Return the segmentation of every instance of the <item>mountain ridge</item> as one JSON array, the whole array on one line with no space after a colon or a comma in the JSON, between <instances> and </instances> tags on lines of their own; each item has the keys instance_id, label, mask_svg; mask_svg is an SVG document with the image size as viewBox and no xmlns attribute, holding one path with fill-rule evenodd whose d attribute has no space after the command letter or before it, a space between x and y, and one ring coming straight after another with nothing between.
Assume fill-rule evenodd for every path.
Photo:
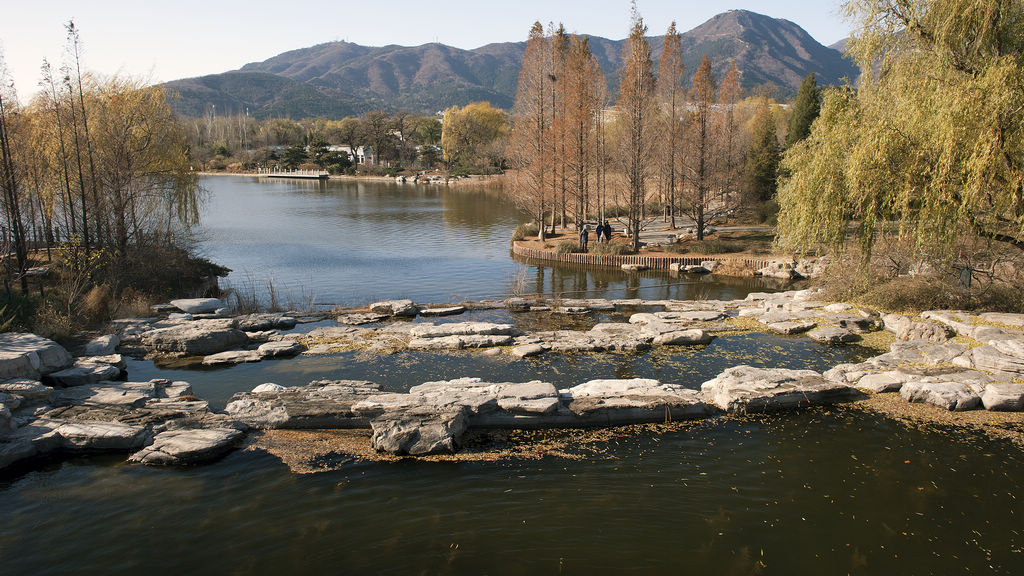
<instances>
[{"instance_id":1,"label":"mountain ridge","mask_svg":"<svg viewBox=\"0 0 1024 576\"><path fill-rule=\"evenodd\" d=\"M192 117L209 112L211 105L227 114L248 111L257 118L278 115L293 117L318 116L336 118L378 108L430 113L484 99L501 108L512 108L525 42L490 43L470 51L434 42L415 46L389 45L375 48L337 40L287 51L260 62L249 62L236 71L168 82L164 86L181 97L171 103L178 113ZM742 85L749 92L768 88L781 98L792 97L806 73L814 71L820 84L836 84L856 74L855 67L837 51L820 44L796 23L742 10L733 10L718 15L682 35L683 53L689 79L705 53L711 58L716 77L721 79L734 58L742 73ZM581 34L587 38L613 93L615 89L624 41ZM649 37L655 63L662 50L663 36Z\"/></svg>"}]
</instances>

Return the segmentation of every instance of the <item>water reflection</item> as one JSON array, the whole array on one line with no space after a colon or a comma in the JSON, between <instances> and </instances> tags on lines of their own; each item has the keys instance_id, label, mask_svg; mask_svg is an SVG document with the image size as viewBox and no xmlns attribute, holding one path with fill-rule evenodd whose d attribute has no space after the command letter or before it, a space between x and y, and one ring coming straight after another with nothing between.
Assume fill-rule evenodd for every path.
<instances>
[{"instance_id":1,"label":"water reflection","mask_svg":"<svg viewBox=\"0 0 1024 576\"><path fill-rule=\"evenodd\" d=\"M262 180L250 177L204 177L203 184L212 193L203 214L201 251L207 256L233 270L227 283L245 289L252 286L267 299L267 283L273 282L281 302L303 304L311 300L327 306L364 304L377 299L409 298L422 303L457 301L525 294L571 297L654 298L740 298L750 291L771 289L771 285L763 281L673 277L665 273L626 274L614 268L585 270L558 264L515 261L510 255L508 241L516 225L527 219L496 189L413 185L382 181L344 181Z\"/></svg>"}]
</instances>

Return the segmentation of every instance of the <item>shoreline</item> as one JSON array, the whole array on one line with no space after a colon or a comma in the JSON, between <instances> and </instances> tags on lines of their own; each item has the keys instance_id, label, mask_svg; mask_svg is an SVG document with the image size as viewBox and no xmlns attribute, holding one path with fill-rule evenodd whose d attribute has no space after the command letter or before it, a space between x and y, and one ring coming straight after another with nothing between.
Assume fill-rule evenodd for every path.
<instances>
[{"instance_id":1,"label":"shoreline","mask_svg":"<svg viewBox=\"0 0 1024 576\"><path fill-rule=\"evenodd\" d=\"M471 175L466 177L450 178L441 181L413 182L411 176L406 176L405 184L430 185L445 185L454 186L463 185L504 186L505 175ZM352 181L395 182L398 177L372 175L363 175L333 174L328 176L327 180ZM255 172L200 171L195 171L198 176L227 176L260 177L265 175ZM311 178L307 180L316 180Z\"/></svg>"}]
</instances>

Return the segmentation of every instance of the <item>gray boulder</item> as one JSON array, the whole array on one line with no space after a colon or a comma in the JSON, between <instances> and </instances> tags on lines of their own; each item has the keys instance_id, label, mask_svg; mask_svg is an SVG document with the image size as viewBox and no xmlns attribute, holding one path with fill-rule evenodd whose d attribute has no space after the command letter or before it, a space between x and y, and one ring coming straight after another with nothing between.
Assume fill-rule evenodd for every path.
<instances>
[{"instance_id":1,"label":"gray boulder","mask_svg":"<svg viewBox=\"0 0 1024 576\"><path fill-rule=\"evenodd\" d=\"M182 465L206 462L219 458L236 447L245 435L240 430L229 428L213 428L209 429L179 429L167 430L156 435L153 439L153 443L132 455L128 460L149 465Z\"/></svg>"},{"instance_id":2,"label":"gray boulder","mask_svg":"<svg viewBox=\"0 0 1024 576\"><path fill-rule=\"evenodd\" d=\"M817 323L812 321L786 321L782 322L766 323L766 328L770 331L780 334L789 335L804 333L813 329L817 326Z\"/></svg>"},{"instance_id":3,"label":"gray boulder","mask_svg":"<svg viewBox=\"0 0 1024 576\"><path fill-rule=\"evenodd\" d=\"M931 322L922 322L914 321L908 317L894 314L887 314L882 317L885 329L894 333L898 340L904 341L915 340L922 340L939 343L947 342L956 333L947 326Z\"/></svg>"},{"instance_id":4,"label":"gray boulder","mask_svg":"<svg viewBox=\"0 0 1024 576\"><path fill-rule=\"evenodd\" d=\"M370 305L370 311L379 314L385 314L390 316L411 317L415 317L419 312L419 308L410 300L392 300L388 301L377 302Z\"/></svg>"},{"instance_id":5,"label":"gray boulder","mask_svg":"<svg viewBox=\"0 0 1024 576\"><path fill-rule=\"evenodd\" d=\"M13 379L0 382L0 392L20 397L23 404L44 404L50 402L53 389L35 380L21 379Z\"/></svg>"},{"instance_id":6,"label":"gray boulder","mask_svg":"<svg viewBox=\"0 0 1024 576\"><path fill-rule=\"evenodd\" d=\"M249 393L235 394L224 410L231 417L253 427L266 429L281 428L313 429L318 428L351 428L369 425L369 417L353 412L353 406L366 398L380 394L379 385L363 381L317 381L304 386L289 387L279 390L268 390L261 385Z\"/></svg>"},{"instance_id":7,"label":"gray boulder","mask_svg":"<svg viewBox=\"0 0 1024 576\"><path fill-rule=\"evenodd\" d=\"M512 336L502 335L455 335L443 337L415 338L409 342L408 347L413 350L457 350L469 348L485 348L499 346L507 346L513 344L514 340Z\"/></svg>"},{"instance_id":8,"label":"gray boulder","mask_svg":"<svg viewBox=\"0 0 1024 576\"><path fill-rule=\"evenodd\" d=\"M196 298L192 299L181 299L173 300L169 303L183 312L191 314L201 314L214 312L225 307L224 303L220 299L212 298Z\"/></svg>"},{"instance_id":9,"label":"gray boulder","mask_svg":"<svg viewBox=\"0 0 1024 576\"><path fill-rule=\"evenodd\" d=\"M931 404L952 411L960 411L976 409L981 405L981 398L967 385L961 382L908 382L901 387L900 394L907 402Z\"/></svg>"},{"instance_id":10,"label":"gray boulder","mask_svg":"<svg viewBox=\"0 0 1024 576\"><path fill-rule=\"evenodd\" d=\"M816 341L824 344L835 345L857 341L861 338L847 329L836 326L829 326L816 329L807 333L808 337Z\"/></svg>"},{"instance_id":11,"label":"gray boulder","mask_svg":"<svg viewBox=\"0 0 1024 576\"><path fill-rule=\"evenodd\" d=\"M438 412L430 408L412 408L404 411L390 412L373 420L371 424L373 431L370 444L376 450L398 455L424 455L456 452L460 445L460 440L467 427L465 410L457 409Z\"/></svg>"},{"instance_id":12,"label":"gray boulder","mask_svg":"<svg viewBox=\"0 0 1024 576\"><path fill-rule=\"evenodd\" d=\"M680 331L663 333L654 338L652 344L657 345L705 345L709 343L714 339L714 335L705 332L699 329L690 329Z\"/></svg>"},{"instance_id":13,"label":"gray boulder","mask_svg":"<svg viewBox=\"0 0 1024 576\"><path fill-rule=\"evenodd\" d=\"M246 332L260 332L270 330L290 330L296 326L297 320L293 317L280 314L264 313L266 314L252 314L237 318L237 328Z\"/></svg>"},{"instance_id":14,"label":"gray boulder","mask_svg":"<svg viewBox=\"0 0 1024 576\"><path fill-rule=\"evenodd\" d=\"M120 343L120 337L114 334L97 337L84 346L84 354L87 356L104 356L113 354Z\"/></svg>"},{"instance_id":15,"label":"gray boulder","mask_svg":"<svg viewBox=\"0 0 1024 576\"><path fill-rule=\"evenodd\" d=\"M123 373L118 367L106 364L79 363L73 367L44 376L44 381L52 386L67 387L85 386L105 381L115 380Z\"/></svg>"},{"instance_id":16,"label":"gray boulder","mask_svg":"<svg viewBox=\"0 0 1024 576\"><path fill-rule=\"evenodd\" d=\"M261 354L256 351L250 350L235 350L233 351L227 351L205 356L202 362L203 365L212 366L225 366L251 362L258 362L262 360Z\"/></svg>"},{"instance_id":17,"label":"gray boulder","mask_svg":"<svg viewBox=\"0 0 1024 576\"><path fill-rule=\"evenodd\" d=\"M73 365L74 360L65 348L52 341L33 334L21 333L0 333L0 380L28 378L36 380L41 376L62 370Z\"/></svg>"},{"instance_id":18,"label":"gray boulder","mask_svg":"<svg viewBox=\"0 0 1024 576\"><path fill-rule=\"evenodd\" d=\"M708 413L707 406L696 391L680 386L660 383L655 379L631 379L593 380L565 390L562 394L563 401L575 417L575 425L611 425L669 421L705 417Z\"/></svg>"},{"instance_id":19,"label":"gray boulder","mask_svg":"<svg viewBox=\"0 0 1024 576\"><path fill-rule=\"evenodd\" d=\"M984 313L979 316L983 321L1021 328L1024 328L1024 314L998 313Z\"/></svg>"},{"instance_id":20,"label":"gray boulder","mask_svg":"<svg viewBox=\"0 0 1024 576\"><path fill-rule=\"evenodd\" d=\"M177 356L206 356L245 345L248 340L244 332L237 329L235 321L227 319L223 320L201 320L171 327L153 330L143 334L142 338L155 352Z\"/></svg>"},{"instance_id":21,"label":"gray boulder","mask_svg":"<svg viewBox=\"0 0 1024 576\"><path fill-rule=\"evenodd\" d=\"M136 450L142 448L150 438L149 432L145 426L134 426L109 422L81 421L67 421L39 419L34 424L50 428L57 439L57 446L61 449L74 452L118 451Z\"/></svg>"},{"instance_id":22,"label":"gray boulder","mask_svg":"<svg viewBox=\"0 0 1024 576\"><path fill-rule=\"evenodd\" d=\"M526 345L517 346L512 349L511 353L514 357L523 358L539 355L545 353L545 348L539 344L524 344Z\"/></svg>"},{"instance_id":23,"label":"gray boulder","mask_svg":"<svg viewBox=\"0 0 1024 576\"><path fill-rule=\"evenodd\" d=\"M409 333L416 338L438 338L452 336L475 335L512 335L516 332L512 324L500 324L485 322L460 322L443 324L421 324L414 326Z\"/></svg>"},{"instance_id":24,"label":"gray boulder","mask_svg":"<svg viewBox=\"0 0 1024 576\"><path fill-rule=\"evenodd\" d=\"M993 383L985 386L984 391L981 396L981 401L985 409L992 411L1011 411L1015 412L1024 411L1024 384L1018 383Z\"/></svg>"},{"instance_id":25,"label":"gray boulder","mask_svg":"<svg viewBox=\"0 0 1024 576\"><path fill-rule=\"evenodd\" d=\"M268 342L259 346L256 351L261 358L276 358L291 357L300 354L305 350L305 346L298 342L292 341L278 341L274 342Z\"/></svg>"},{"instance_id":26,"label":"gray boulder","mask_svg":"<svg viewBox=\"0 0 1024 576\"><path fill-rule=\"evenodd\" d=\"M813 371L737 366L726 370L714 379L701 384L701 392L704 400L728 412L763 412L846 401L856 397L856 391L848 385L825 380L821 375Z\"/></svg>"},{"instance_id":27,"label":"gray boulder","mask_svg":"<svg viewBox=\"0 0 1024 576\"><path fill-rule=\"evenodd\" d=\"M389 314L367 313L349 313L347 314L343 314L337 317L337 322L347 325L354 326L379 322L389 317Z\"/></svg>"}]
</instances>

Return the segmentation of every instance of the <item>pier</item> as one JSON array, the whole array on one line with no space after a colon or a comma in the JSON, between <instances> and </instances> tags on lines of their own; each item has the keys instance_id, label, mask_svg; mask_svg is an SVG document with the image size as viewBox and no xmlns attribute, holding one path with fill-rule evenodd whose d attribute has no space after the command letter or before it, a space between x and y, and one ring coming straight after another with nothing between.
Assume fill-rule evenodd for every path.
<instances>
[{"instance_id":1,"label":"pier","mask_svg":"<svg viewBox=\"0 0 1024 576\"><path fill-rule=\"evenodd\" d=\"M270 169L260 168L257 173L257 177L280 178L305 179L312 179L325 180L329 178L329 172L324 170L299 170L301 169L285 170Z\"/></svg>"}]
</instances>

